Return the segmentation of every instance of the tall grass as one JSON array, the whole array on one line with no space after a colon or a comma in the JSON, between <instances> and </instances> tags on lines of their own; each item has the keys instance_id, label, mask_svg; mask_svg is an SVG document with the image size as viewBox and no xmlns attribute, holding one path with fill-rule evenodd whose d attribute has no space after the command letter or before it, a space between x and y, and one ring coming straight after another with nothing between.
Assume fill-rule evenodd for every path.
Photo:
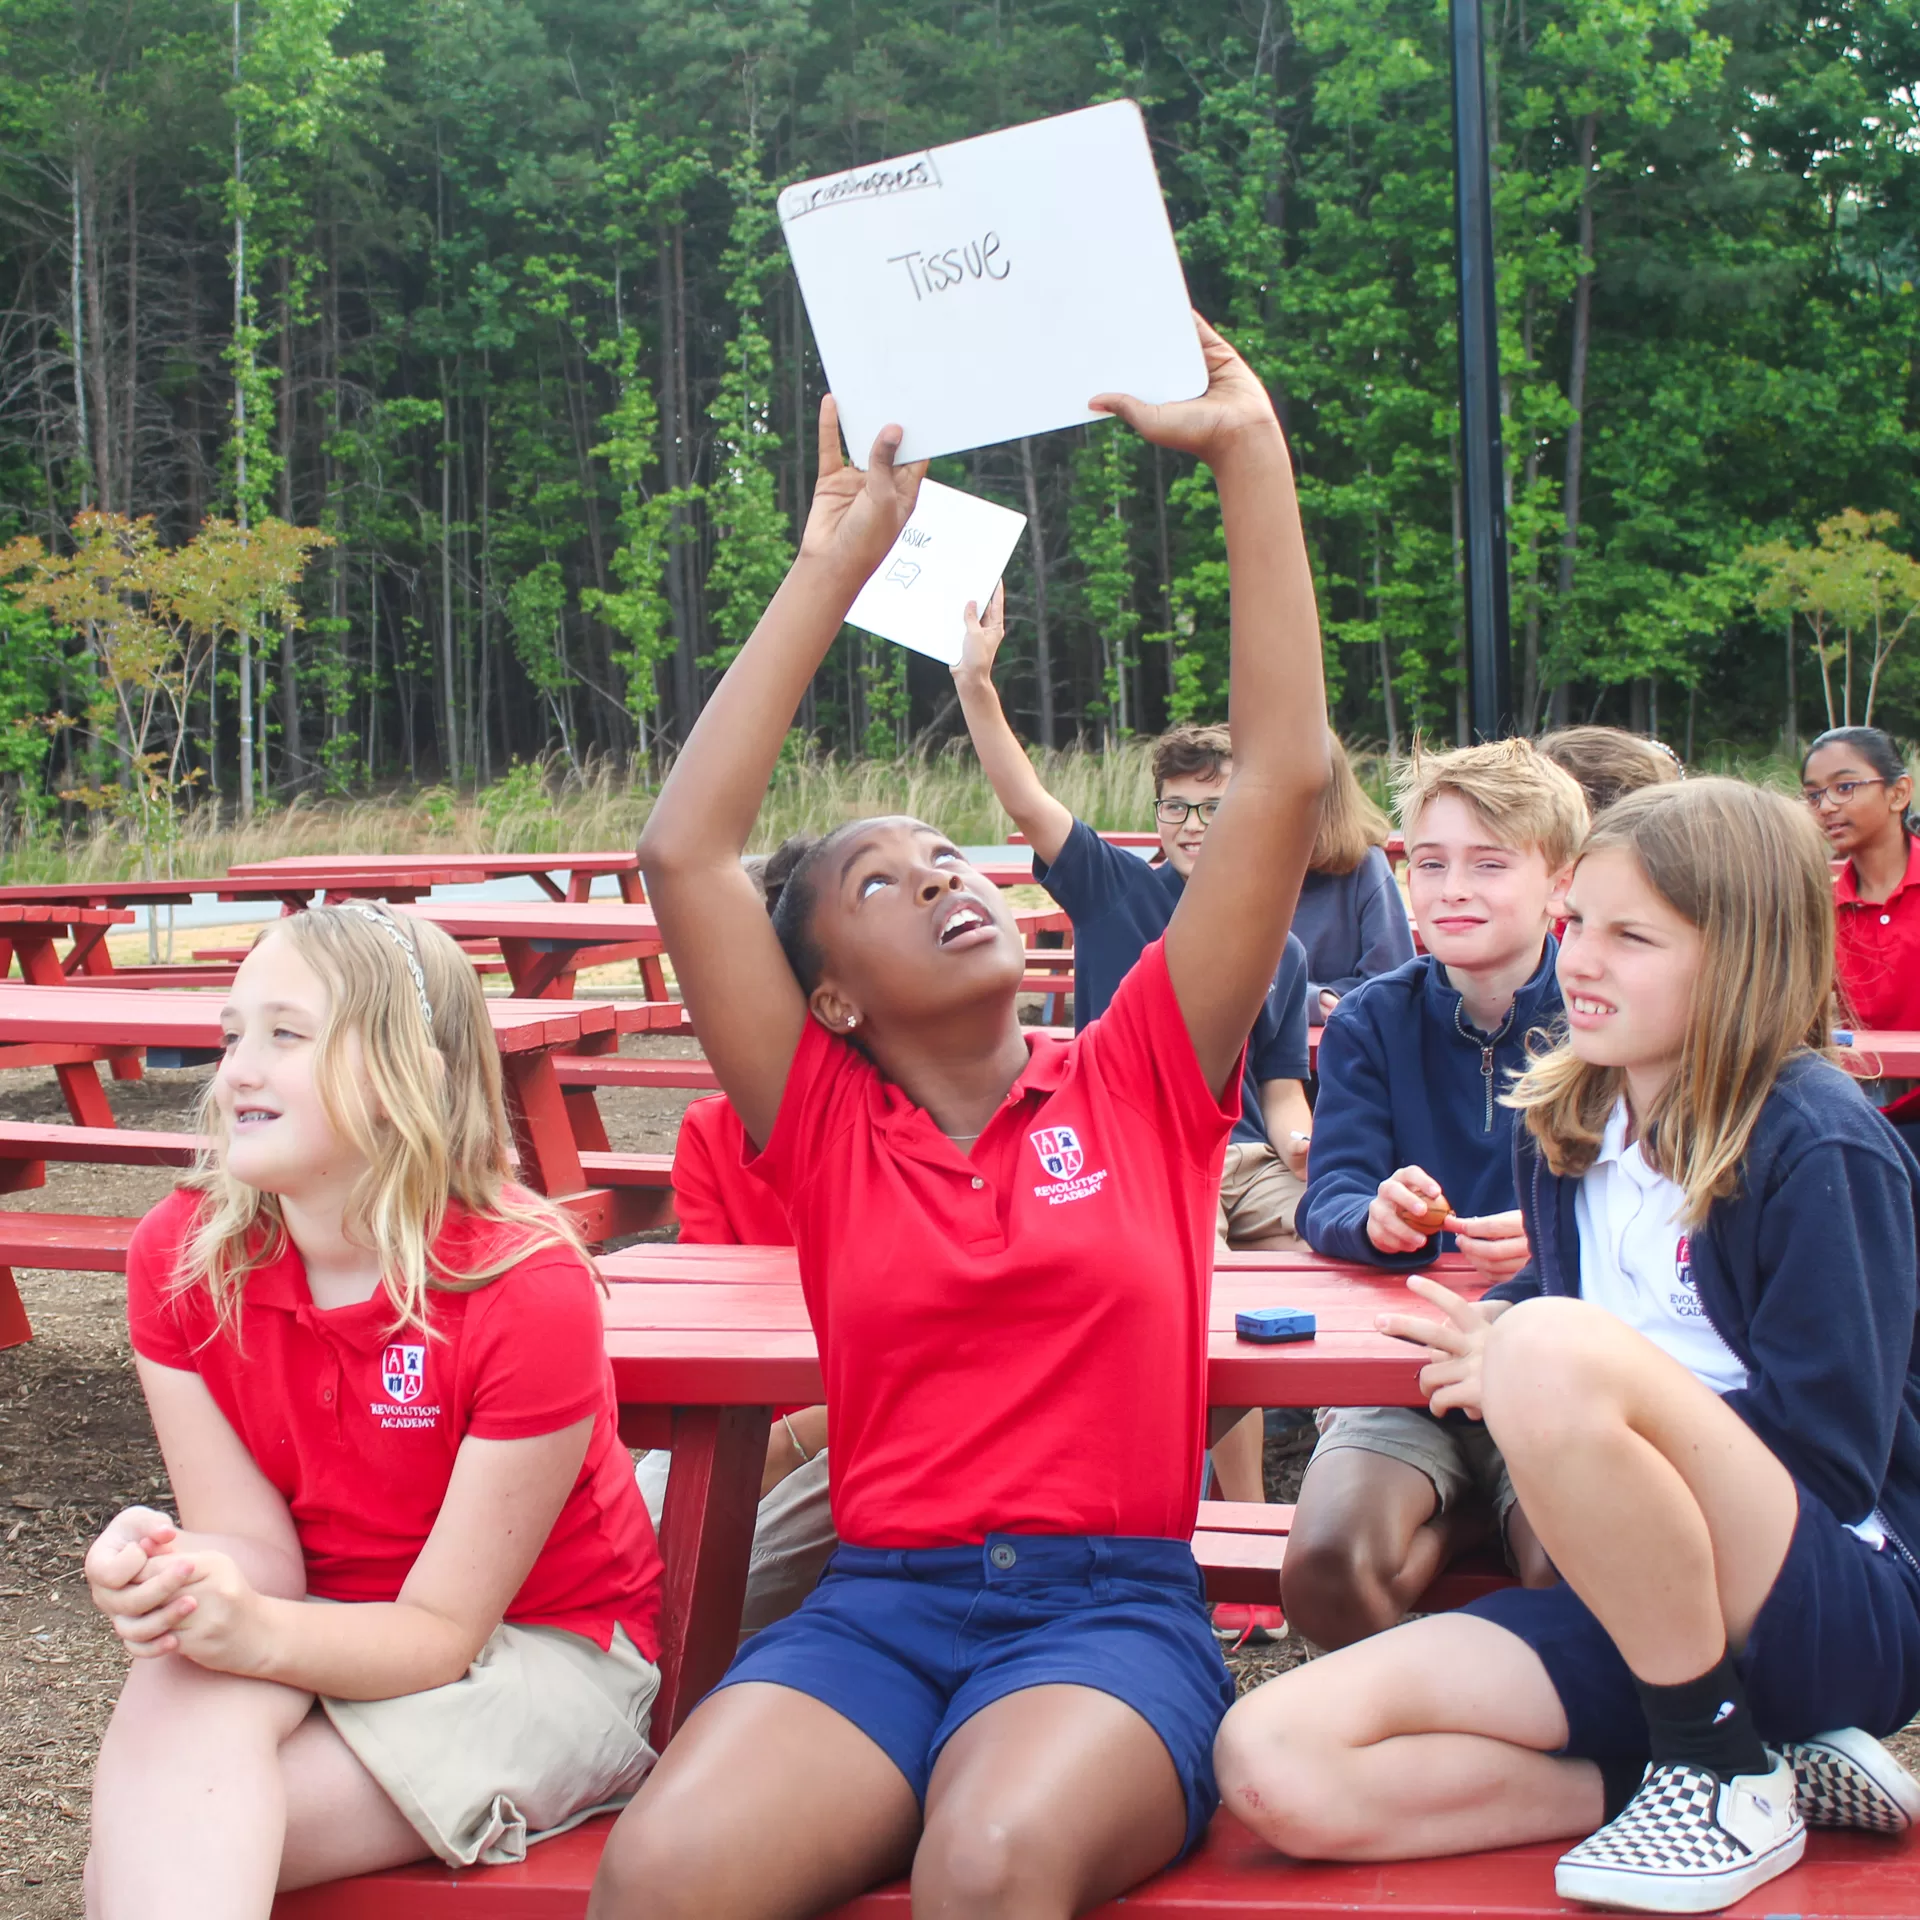
<instances>
[{"instance_id":1,"label":"tall grass","mask_svg":"<svg viewBox=\"0 0 1920 1920\"><path fill-rule=\"evenodd\" d=\"M546 853L633 847L658 790L643 768L599 760L576 770L556 762L514 766L506 777L475 793L432 787L345 801L297 799L240 824L229 806L206 803L185 818L171 848L150 854L113 825L36 832L0 813L0 880L12 883L123 879L155 868L186 877L216 876L233 864L306 854L460 852ZM797 830L823 832L852 818L901 812L931 821L962 844L999 845L1011 829L968 745L959 740L933 752L885 760L848 760L835 755L785 754L770 781L751 846L763 852ZM1077 748L1035 753L1036 766L1047 787L1079 817L1100 829L1144 828L1152 823L1151 741L1132 741L1106 753ZM1715 746L1695 762L1694 771L1722 773L1789 791L1798 790L1798 763L1777 752ZM1350 750L1363 785L1385 803L1390 763L1384 750L1355 743Z\"/></svg>"},{"instance_id":2,"label":"tall grass","mask_svg":"<svg viewBox=\"0 0 1920 1920\"><path fill-rule=\"evenodd\" d=\"M560 764L519 765L487 789L457 793L440 786L343 801L297 799L240 823L228 805L204 804L184 819L170 848L147 851L112 823L52 832L0 817L0 880L10 883L124 879L155 869L189 877L216 876L234 864L301 855L448 852L544 853L632 848L658 791L643 769L600 759L577 771ZM963 743L932 753L885 760L848 760L832 755L783 757L768 788L751 846L763 852L798 830L823 832L848 820L881 813L905 813L929 820L963 844L1000 844L1012 828L969 749ZM1151 821L1150 743L1136 741L1109 754L1073 749L1035 755L1042 779L1077 814L1099 828L1142 827Z\"/></svg>"}]
</instances>

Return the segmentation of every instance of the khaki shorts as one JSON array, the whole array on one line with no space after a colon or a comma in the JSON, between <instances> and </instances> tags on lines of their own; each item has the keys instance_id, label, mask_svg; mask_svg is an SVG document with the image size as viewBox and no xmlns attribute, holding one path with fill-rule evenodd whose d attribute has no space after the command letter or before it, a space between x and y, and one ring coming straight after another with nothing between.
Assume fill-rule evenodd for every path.
<instances>
[{"instance_id":1,"label":"khaki shorts","mask_svg":"<svg viewBox=\"0 0 1920 1920\"><path fill-rule=\"evenodd\" d=\"M1475 1498L1490 1503L1503 1529L1516 1497L1501 1454L1482 1422L1444 1422L1419 1408L1343 1408L1323 1408L1316 1417L1320 1436L1312 1459L1342 1448L1354 1448L1399 1460L1425 1474L1435 1487L1441 1513L1450 1511Z\"/></svg>"},{"instance_id":2,"label":"khaki shorts","mask_svg":"<svg viewBox=\"0 0 1920 1920\"><path fill-rule=\"evenodd\" d=\"M528 1846L630 1799L657 1758L646 1737L660 1674L617 1626L608 1652L583 1636L555 1627L502 1625L490 1637L463 1678L448 1685L386 1700L352 1701L323 1697L318 1703L350 1749L440 1860L453 1867L523 1860Z\"/></svg>"},{"instance_id":3,"label":"khaki shorts","mask_svg":"<svg viewBox=\"0 0 1920 1920\"><path fill-rule=\"evenodd\" d=\"M1235 1142L1228 1145L1221 1181L1217 1233L1221 1247L1272 1241L1284 1236L1295 1249L1305 1250L1294 1227L1295 1213L1306 1186L1277 1151L1268 1144Z\"/></svg>"}]
</instances>

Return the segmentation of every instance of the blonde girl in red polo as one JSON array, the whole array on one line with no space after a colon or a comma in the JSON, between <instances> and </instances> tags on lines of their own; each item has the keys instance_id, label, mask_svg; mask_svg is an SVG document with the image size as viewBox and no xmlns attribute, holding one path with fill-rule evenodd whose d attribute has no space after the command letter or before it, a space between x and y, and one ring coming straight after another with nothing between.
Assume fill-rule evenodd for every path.
<instances>
[{"instance_id":1,"label":"blonde girl in red polo","mask_svg":"<svg viewBox=\"0 0 1920 1920\"><path fill-rule=\"evenodd\" d=\"M276 1891L434 1856L451 1864L518 1859L530 1841L630 1795L648 1769L660 1568L655 1540L618 1435L594 1273L562 1216L514 1183L497 1052L472 964L437 928L358 905L317 909L276 923L241 964L222 1018L225 1050L204 1102L208 1150L195 1174L142 1221L129 1252L129 1323L138 1374L170 1476L179 1518L135 1506L111 1521L86 1556L89 1587L133 1658L96 1769L87 1910L102 1920L264 1920Z\"/></svg>"},{"instance_id":2,"label":"blonde girl in red polo","mask_svg":"<svg viewBox=\"0 0 1920 1920\"><path fill-rule=\"evenodd\" d=\"M893 466L900 428L882 430L865 473L844 466L833 403L822 404L818 483L798 560L708 705L655 805L640 847L649 892L706 1049L748 1135L747 1163L785 1202L831 1407L836 1555L800 1609L748 1640L722 1684L698 1706L610 1837L589 1908L597 1920L797 1920L906 1870L918 1914L1069 1916L1125 1891L1193 1844L1214 1808L1210 1740L1231 1694L1190 1550L1207 1434L1206 1351L1216 1198L1248 1034L1279 962L1328 773L1318 622L1287 450L1265 390L1230 347L1201 323L1211 383L1200 399L1157 407L1110 394L1093 403L1213 468L1231 565L1233 779L1169 928L1143 954L1101 1019L1069 1042L1037 1036L1015 1017L1024 946L1000 894L934 827L903 817L853 822L815 843L767 913L739 860L796 708L856 596L910 515L922 469Z\"/></svg>"}]
</instances>

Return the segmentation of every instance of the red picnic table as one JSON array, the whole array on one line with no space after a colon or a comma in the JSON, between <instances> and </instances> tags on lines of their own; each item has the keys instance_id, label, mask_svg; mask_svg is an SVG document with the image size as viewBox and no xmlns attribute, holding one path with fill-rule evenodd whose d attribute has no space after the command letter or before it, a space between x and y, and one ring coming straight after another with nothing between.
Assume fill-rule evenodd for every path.
<instances>
[{"instance_id":1,"label":"red picnic table","mask_svg":"<svg viewBox=\"0 0 1920 1920\"><path fill-rule=\"evenodd\" d=\"M571 902L533 903L474 900L455 902L420 902L404 906L401 911L435 924L458 940L498 940L516 994L524 998L571 999L577 973L584 968L636 959L649 1001L668 999L661 957L665 950L652 909L644 904Z\"/></svg>"},{"instance_id":2,"label":"red picnic table","mask_svg":"<svg viewBox=\"0 0 1920 1920\"><path fill-rule=\"evenodd\" d=\"M104 937L108 925L132 921L131 911L121 911L113 922L73 924L69 952L55 959L50 942L33 955L34 969L29 968L27 954L6 930L13 916L64 909L96 911L182 905L205 896L228 901L276 901L284 915L306 908L320 889L316 882L271 878L178 878L84 881L0 888L0 979L5 977L6 948L10 941L21 955L22 977L39 984L55 984L62 977L76 984L104 983L129 987L223 986L232 978L233 964L158 964L115 967ZM356 866L327 883L329 899L372 897L394 901L410 900L465 876L432 863L414 860L372 875Z\"/></svg>"},{"instance_id":3,"label":"red picnic table","mask_svg":"<svg viewBox=\"0 0 1920 1920\"><path fill-rule=\"evenodd\" d=\"M93 1063L137 1048L172 1056L177 1065L216 1060L221 1048L220 1004L213 995L159 990L120 990L0 984L0 1066L53 1066L59 1074L72 1118L78 1126L111 1128L115 1123ZM552 1058L556 1051L578 1047L602 1033L616 1041L622 1020L647 1026L653 1017L641 1002L630 1016L614 1003L491 1000L489 1012L505 1072L528 1179L545 1192L564 1194L582 1190L578 1144Z\"/></svg>"},{"instance_id":4,"label":"red picnic table","mask_svg":"<svg viewBox=\"0 0 1920 1920\"><path fill-rule=\"evenodd\" d=\"M45 1185L47 1162L186 1167L200 1144L194 1135L117 1130L93 1063L137 1043L187 1064L219 1057L218 1001L206 994L0 985L0 1065L54 1065L60 1069L74 1125L58 1126L0 1122L0 1195ZM664 1224L671 1219L670 1155L612 1152L590 1086L562 1086L555 1063L565 1048L616 1048L622 1033L679 1022L678 1004L499 1000L488 1002L524 1181L564 1204L586 1240L597 1243ZM135 1220L101 1215L35 1213L0 1209L0 1349L27 1341L32 1331L12 1273L14 1266L122 1270Z\"/></svg>"},{"instance_id":5,"label":"red picnic table","mask_svg":"<svg viewBox=\"0 0 1920 1920\"><path fill-rule=\"evenodd\" d=\"M511 877L531 877L552 900L586 902L595 876L614 875L624 902L643 903L645 898L636 852L628 851L539 854L483 853L433 855L430 864L448 874L447 884ZM331 891L338 877L377 875L387 867L404 868L415 863L411 856L291 856L264 862L237 863L229 869L234 876L280 876L305 878Z\"/></svg>"},{"instance_id":6,"label":"red picnic table","mask_svg":"<svg viewBox=\"0 0 1920 1920\"><path fill-rule=\"evenodd\" d=\"M719 1676L733 1650L772 1404L816 1402L824 1394L817 1352L791 1249L645 1245L603 1256L599 1264L614 1290L604 1309L624 1437L630 1446L671 1446L676 1456L662 1533L689 1529L690 1543L677 1557L686 1591L668 1594L669 1615L686 1637L671 1650L676 1684L656 1705L657 1723L668 1730ZM1336 1268L1312 1256L1228 1254L1218 1262L1209 1334L1209 1400L1217 1406L1416 1405L1420 1355L1374 1330L1374 1316L1389 1305L1422 1305L1399 1277L1361 1268ZM1314 1340L1267 1348L1235 1339L1235 1310L1276 1304L1311 1309L1320 1323ZM1475 1297L1486 1284L1462 1262L1451 1258L1438 1267L1448 1283Z\"/></svg>"},{"instance_id":7,"label":"red picnic table","mask_svg":"<svg viewBox=\"0 0 1920 1920\"><path fill-rule=\"evenodd\" d=\"M105 937L111 927L130 924L135 916L120 904L20 900L13 890L0 890L0 979L4 978L12 961L17 960L24 980L42 985L61 985L75 968L88 968L95 954L106 957ZM54 948L61 939L73 944L64 962Z\"/></svg>"}]
</instances>

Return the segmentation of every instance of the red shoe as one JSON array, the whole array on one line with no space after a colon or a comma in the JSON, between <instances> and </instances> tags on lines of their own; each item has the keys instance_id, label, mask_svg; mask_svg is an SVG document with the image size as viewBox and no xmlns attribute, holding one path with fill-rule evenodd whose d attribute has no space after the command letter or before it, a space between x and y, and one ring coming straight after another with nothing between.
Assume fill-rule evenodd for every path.
<instances>
[{"instance_id":1,"label":"red shoe","mask_svg":"<svg viewBox=\"0 0 1920 1920\"><path fill-rule=\"evenodd\" d=\"M1282 1610L1277 1606L1236 1603L1218 1603L1212 1610L1212 1629L1215 1637L1231 1651L1244 1647L1273 1644L1286 1638L1288 1630Z\"/></svg>"}]
</instances>

